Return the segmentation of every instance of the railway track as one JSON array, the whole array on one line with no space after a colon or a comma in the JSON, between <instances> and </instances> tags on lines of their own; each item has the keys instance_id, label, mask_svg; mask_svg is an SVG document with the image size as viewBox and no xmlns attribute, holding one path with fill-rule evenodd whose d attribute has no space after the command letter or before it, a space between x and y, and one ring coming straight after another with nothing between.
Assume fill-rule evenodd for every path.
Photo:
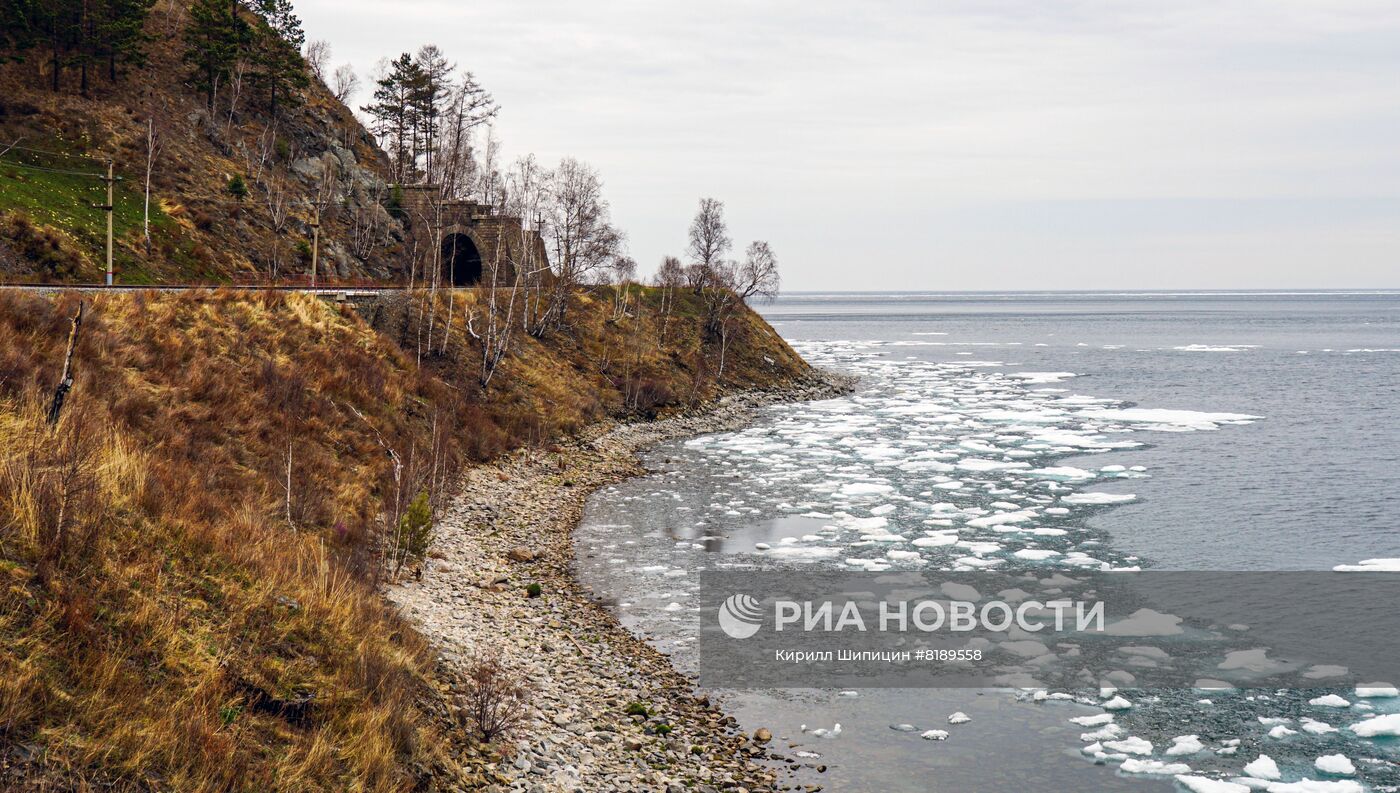
<instances>
[{"instance_id":1,"label":"railway track","mask_svg":"<svg viewBox=\"0 0 1400 793\"><path fill-rule=\"evenodd\" d=\"M0 283L0 290L48 292L74 291L96 293L153 291L164 292L188 291L293 292L328 296L347 295L373 295L408 291L409 287L402 285L381 285L377 286L351 285L304 286L296 285L195 284L112 285L94 284L8 284Z\"/></svg>"}]
</instances>

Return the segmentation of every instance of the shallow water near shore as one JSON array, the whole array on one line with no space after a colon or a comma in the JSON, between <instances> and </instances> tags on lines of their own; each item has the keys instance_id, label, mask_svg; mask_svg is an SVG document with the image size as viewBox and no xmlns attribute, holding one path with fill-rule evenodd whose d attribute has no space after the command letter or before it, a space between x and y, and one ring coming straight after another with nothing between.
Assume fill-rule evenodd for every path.
<instances>
[{"instance_id":1,"label":"shallow water near shore","mask_svg":"<svg viewBox=\"0 0 1400 793\"><path fill-rule=\"evenodd\" d=\"M863 387L849 398L768 408L749 429L661 445L645 456L654 473L596 493L576 535L578 576L613 607L625 625L692 669L696 619L692 572L705 566L868 570L1026 568L1096 570L1150 566L1173 569L1325 569L1366 559L1400 557L1400 540L1389 521L1400 499L1400 295L1154 295L798 296L771 307L767 317L812 363L861 375ZM796 779L838 790L1171 790L1171 776L1127 775L1086 760L1080 735L1092 731L1068 719L1102 712L1074 702L1028 701L1008 691L872 690L853 692L788 690L721 694L746 729L769 727L777 753L808 767ZM1140 704L1118 720L1125 732L1154 742L1158 760L1173 737L1200 732L1207 749L1182 760L1198 773L1232 775L1260 752L1276 758L1287 779L1313 778L1312 757L1344 752L1372 785L1396 783L1394 742L1296 729L1309 719L1345 725L1396 708L1394 700L1354 701L1347 710L1321 712L1302 695L1236 694L1213 701L1185 692ZM946 741L921 740L930 728L949 731ZM947 716L959 710L972 721L949 726ZM814 734L841 722L836 738ZM1268 734L1287 722L1292 736Z\"/></svg>"}]
</instances>

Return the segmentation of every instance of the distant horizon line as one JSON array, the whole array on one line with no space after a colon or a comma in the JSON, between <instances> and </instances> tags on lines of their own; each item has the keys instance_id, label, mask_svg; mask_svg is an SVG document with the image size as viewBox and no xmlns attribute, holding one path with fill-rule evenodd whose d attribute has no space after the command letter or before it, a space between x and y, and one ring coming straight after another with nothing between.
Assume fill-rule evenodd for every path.
<instances>
[{"instance_id":1,"label":"distant horizon line","mask_svg":"<svg viewBox=\"0 0 1400 793\"><path fill-rule=\"evenodd\" d=\"M1400 295L1400 287L1305 288L1271 288L1249 289L1244 288L1194 289L939 289L869 289L865 290L823 289L782 290L777 299L792 296L846 295L949 296L974 295L1056 295L1133 296L1140 295L1163 296L1215 295L1223 296L1246 295L1308 296L1313 295Z\"/></svg>"}]
</instances>

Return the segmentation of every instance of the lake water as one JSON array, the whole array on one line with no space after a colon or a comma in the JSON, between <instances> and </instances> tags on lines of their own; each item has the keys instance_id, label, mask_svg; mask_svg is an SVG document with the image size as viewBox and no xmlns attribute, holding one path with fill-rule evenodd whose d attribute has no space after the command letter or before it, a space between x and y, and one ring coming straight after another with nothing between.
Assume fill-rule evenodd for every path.
<instances>
[{"instance_id":1,"label":"lake water","mask_svg":"<svg viewBox=\"0 0 1400 793\"><path fill-rule=\"evenodd\" d=\"M846 399L770 408L750 429L665 445L647 455L653 473L594 496L578 534L579 575L636 631L692 668L697 619L692 572L705 566L863 570L1090 569L1322 570L1400 555L1400 293L1386 293L998 294L807 294L788 296L763 311L774 327L814 364L861 375L861 389ZM1116 758L1085 755L1084 745L1141 736L1154 748L1134 761L1189 764L1192 774L1229 779L1261 753L1277 762L1283 780L1348 784L1313 767L1320 755L1344 754L1374 790L1400 783L1395 738L1358 738L1346 726L1400 709L1396 698L1347 698L1343 709L1308 704L1319 692L1127 693L1135 707L1115 717L1119 736L1083 737L1097 730L1068 720L1102 713L1094 692L1074 692L1077 703L1003 690L784 690L718 692L747 729L769 726L779 752L807 768L796 779L840 791L1171 790L1173 775L1125 773ZM1166 755L1175 737L1200 734L1201 751ZM947 741L920 740L928 729L948 729ZM972 721L949 727L946 717L959 710ZM841 723L837 737L815 732Z\"/></svg>"}]
</instances>

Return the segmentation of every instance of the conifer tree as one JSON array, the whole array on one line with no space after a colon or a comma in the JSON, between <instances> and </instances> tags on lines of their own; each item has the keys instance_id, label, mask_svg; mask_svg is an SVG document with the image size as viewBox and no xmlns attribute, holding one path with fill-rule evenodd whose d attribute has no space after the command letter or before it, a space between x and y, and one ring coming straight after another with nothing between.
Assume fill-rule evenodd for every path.
<instances>
[{"instance_id":1,"label":"conifer tree","mask_svg":"<svg viewBox=\"0 0 1400 793\"><path fill-rule=\"evenodd\" d=\"M310 85L301 51L306 38L301 23L295 13L290 0L258 0L258 10L266 23L266 28L260 32L254 51L254 59L258 82L268 96L270 113L276 117L280 102L291 102L295 96L294 90Z\"/></svg>"},{"instance_id":2,"label":"conifer tree","mask_svg":"<svg viewBox=\"0 0 1400 793\"><path fill-rule=\"evenodd\" d=\"M185 32L186 51L183 59L193 70L193 86L205 94L207 105L213 109L219 85L225 83L232 72L248 39L248 28L237 12L237 4L224 0L194 0L190 13L190 21Z\"/></svg>"},{"instance_id":3,"label":"conifer tree","mask_svg":"<svg viewBox=\"0 0 1400 793\"><path fill-rule=\"evenodd\" d=\"M31 7L33 15L33 29L36 35L36 43L40 34L49 52L51 87L54 92L60 91L63 68L69 64L80 39L81 8L78 4L64 0L35 0Z\"/></svg>"},{"instance_id":4,"label":"conifer tree","mask_svg":"<svg viewBox=\"0 0 1400 793\"><path fill-rule=\"evenodd\" d=\"M53 90L60 90L63 70L76 66L80 71L80 88L86 94L90 85L89 67L100 62L106 62L109 80L115 81L121 65L145 65L145 46L151 39L144 31L147 17L154 0L0 0L0 63L23 60L31 50L42 46L48 50Z\"/></svg>"},{"instance_id":5,"label":"conifer tree","mask_svg":"<svg viewBox=\"0 0 1400 793\"><path fill-rule=\"evenodd\" d=\"M104 0L102 12L102 17L97 25L96 32L100 55L107 60L108 80L117 81L119 66L143 67L146 63L146 47L154 38L145 32L145 22L156 0Z\"/></svg>"},{"instance_id":6,"label":"conifer tree","mask_svg":"<svg viewBox=\"0 0 1400 793\"><path fill-rule=\"evenodd\" d=\"M35 44L39 12L37 0L0 0L0 19L6 21L0 27L0 63L11 61L22 61L27 53Z\"/></svg>"},{"instance_id":7,"label":"conifer tree","mask_svg":"<svg viewBox=\"0 0 1400 793\"><path fill-rule=\"evenodd\" d=\"M377 80L372 103L361 108L375 120L374 130L391 154L396 179L402 182L413 178L413 139L417 121L414 100L415 91L422 83L421 71L411 54L405 53L390 63L387 73Z\"/></svg>"},{"instance_id":8,"label":"conifer tree","mask_svg":"<svg viewBox=\"0 0 1400 793\"><path fill-rule=\"evenodd\" d=\"M450 76L456 68L435 44L421 47L415 59L417 70L416 79L411 88L410 100L416 125L414 161L422 159L424 172L430 174L434 172L433 161L441 133L439 121L443 114L444 104L451 94Z\"/></svg>"}]
</instances>

